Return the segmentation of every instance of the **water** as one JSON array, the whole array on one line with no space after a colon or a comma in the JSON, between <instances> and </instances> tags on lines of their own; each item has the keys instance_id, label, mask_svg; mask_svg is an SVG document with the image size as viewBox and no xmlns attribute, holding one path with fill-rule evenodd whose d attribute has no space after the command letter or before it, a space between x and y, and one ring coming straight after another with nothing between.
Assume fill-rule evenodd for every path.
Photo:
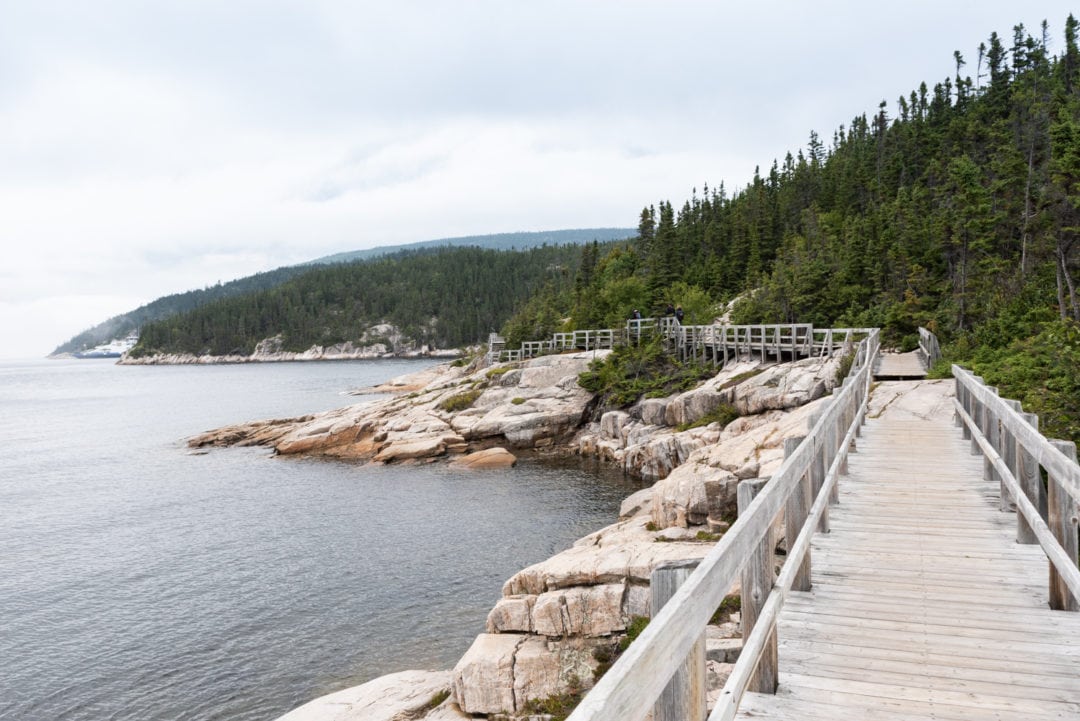
<instances>
[{"instance_id":1,"label":"water","mask_svg":"<svg viewBox=\"0 0 1080 721\"><path fill-rule=\"evenodd\" d=\"M108 361L0 362L0 719L188 719L271 719L314 697L406 668L449 668L468 647L508 577L525 565L541 560L615 518L619 500L635 488L618 477L527 462L509 471L465 474L442 465L370 467L344 462L274 458L264 449L224 449L201 455L189 452L182 439L216 426L258 418L296 416L361 400L340 393L423 367L418 360L194 367L119 367Z\"/></svg>"}]
</instances>

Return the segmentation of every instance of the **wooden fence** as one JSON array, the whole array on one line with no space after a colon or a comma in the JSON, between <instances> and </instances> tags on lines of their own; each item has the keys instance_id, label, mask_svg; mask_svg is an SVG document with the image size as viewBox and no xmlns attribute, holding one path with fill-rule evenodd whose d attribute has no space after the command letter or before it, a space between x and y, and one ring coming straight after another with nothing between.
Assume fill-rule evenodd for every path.
<instances>
[{"instance_id":1,"label":"wooden fence","mask_svg":"<svg viewBox=\"0 0 1080 721\"><path fill-rule=\"evenodd\" d=\"M862 328L816 329L810 324L739 325L718 324L708 325L682 325L673 317L629 319L622 329L597 329L555 333L550 341L525 341L519 349L506 349L504 338L493 332L489 337L489 359L502 362L518 361L551 353L610 349L626 343L638 343L646 339L661 337L670 351L682 360L709 361L718 366L726 365L729 360L756 354L763 362L804 357L824 357L867 336L873 329Z\"/></svg>"},{"instance_id":2,"label":"wooden fence","mask_svg":"<svg viewBox=\"0 0 1080 721\"><path fill-rule=\"evenodd\" d=\"M1048 440L1038 432L1038 416L1022 412L1020 402L999 398L996 388L985 385L982 379L954 364L952 370L956 383L955 410L965 438L971 438L972 452L984 456L984 476L988 481L1000 483L1001 509L1017 511L1017 543L1039 544L1049 560L1049 595L1051 608L1075 611L1080 610L1080 570L1078 566L1078 522L1080 514L1080 468L1077 464L1076 445L1068 441ZM1041 481L1045 470L1046 485Z\"/></svg>"},{"instance_id":3,"label":"wooden fence","mask_svg":"<svg viewBox=\"0 0 1080 721\"><path fill-rule=\"evenodd\" d=\"M790 589L808 589L811 560L809 553L811 535L820 527L827 528L829 503L834 501L838 477L846 471L846 458L864 420L873 365L879 350L879 335L875 328L857 345L851 371L827 408L816 418L806 438L785 445L786 457L779 470L765 483L760 480L740 483L739 494L743 504L738 520L655 614L650 624L581 702L568 721L639 721L653 708L655 721L700 721L705 718L704 654L699 652L707 623L736 579L741 574L744 647L709 721L733 718L745 690L773 691L777 679L776 620ZM784 510L789 552L780 577L773 581L771 529L780 511Z\"/></svg>"}]
</instances>

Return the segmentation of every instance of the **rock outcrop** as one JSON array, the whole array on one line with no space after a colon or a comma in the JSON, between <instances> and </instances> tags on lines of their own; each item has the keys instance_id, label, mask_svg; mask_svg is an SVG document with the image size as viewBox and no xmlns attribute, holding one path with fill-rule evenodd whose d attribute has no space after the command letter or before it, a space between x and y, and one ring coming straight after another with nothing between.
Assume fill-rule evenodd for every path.
<instances>
[{"instance_id":1,"label":"rock outcrop","mask_svg":"<svg viewBox=\"0 0 1080 721\"><path fill-rule=\"evenodd\" d=\"M494 447L455 458L451 463L456 467L460 467L472 470L499 469L513 467L517 462L517 458L504 448Z\"/></svg>"},{"instance_id":2,"label":"rock outcrop","mask_svg":"<svg viewBox=\"0 0 1080 721\"><path fill-rule=\"evenodd\" d=\"M481 450L495 445L511 448L549 448L569 438L582 423L593 395L578 386L577 378L592 359L592 353L540 357L523 363L488 368L443 366L442 372L420 390L388 399L355 405L288 421L263 421L226 427L189 439L189 446L270 445L280 454L317 455L368 460L383 463L423 460Z\"/></svg>"},{"instance_id":3,"label":"rock outcrop","mask_svg":"<svg viewBox=\"0 0 1080 721\"><path fill-rule=\"evenodd\" d=\"M405 671L380 677L369 682L318 698L280 717L279 721L403 721L407 719L468 719L447 701L451 678L450 672Z\"/></svg>"},{"instance_id":4,"label":"rock outcrop","mask_svg":"<svg viewBox=\"0 0 1080 721\"><path fill-rule=\"evenodd\" d=\"M400 358L423 357L452 358L460 355L460 351L452 349L436 349L425 346L417 347L394 326L387 324L378 324L367 329L356 343L349 341L328 346L314 345L303 351L288 351L284 349L284 340L281 334L259 341L251 354L232 354L220 355L189 353L165 353L136 357L125 353L117 363L125 365L191 365L330 360L366 360L384 358Z\"/></svg>"}]
</instances>

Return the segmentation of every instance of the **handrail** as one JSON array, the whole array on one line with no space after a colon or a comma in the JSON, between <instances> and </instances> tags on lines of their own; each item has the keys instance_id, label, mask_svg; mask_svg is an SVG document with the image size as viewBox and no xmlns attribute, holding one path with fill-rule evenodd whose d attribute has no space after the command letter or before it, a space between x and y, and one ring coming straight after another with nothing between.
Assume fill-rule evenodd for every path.
<instances>
[{"instance_id":1,"label":"handrail","mask_svg":"<svg viewBox=\"0 0 1080 721\"><path fill-rule=\"evenodd\" d=\"M986 475L1000 480L1003 502L1008 495L1024 522L1018 520L1017 541L1023 543L1038 542L1050 562L1049 589L1051 608L1080 611L1080 568L1076 565L1080 551L1077 538L1078 508L1080 501L1080 465L1076 464L1076 446L1069 442L1047 440L1019 411L1020 403L1000 398L995 389L984 385L981 378L955 364L951 368L956 382L956 397L954 404L957 416L974 445L985 457ZM1047 471L1047 486L1043 489L1038 471L1040 466ZM1017 476L1021 474L1032 483L1023 485ZM1034 464L1032 468L1024 468L1029 463Z\"/></svg>"},{"instance_id":2,"label":"handrail","mask_svg":"<svg viewBox=\"0 0 1080 721\"><path fill-rule=\"evenodd\" d=\"M847 380L802 442L791 453L753 501L635 641L585 697L567 721L635 721L644 717L701 633L705 625L733 583L752 550L767 538L776 517L793 491L807 477L813 463L823 455L835 484L847 445L863 419L873 363L879 348L878 330L874 329L861 343ZM736 708L746 684L740 681L742 688L724 688L729 700L717 708ZM823 485L814 503L818 518L822 515L831 493ZM776 614L760 616L756 629L767 637ZM785 592L774 593L767 602L778 609ZM807 520L798 537L811 533L818 523ZM751 673L737 665L738 679L748 679ZM751 634L752 644L765 644ZM799 566L792 557L786 563ZM802 544L804 554L809 540ZM755 653L744 651L748 658Z\"/></svg>"},{"instance_id":3,"label":"handrail","mask_svg":"<svg viewBox=\"0 0 1080 721\"><path fill-rule=\"evenodd\" d=\"M939 342L935 334L929 330L923 327L919 327L918 330L920 338L919 345L919 352L926 368L928 371L942 356Z\"/></svg>"},{"instance_id":4,"label":"handrail","mask_svg":"<svg viewBox=\"0 0 1080 721\"><path fill-rule=\"evenodd\" d=\"M1070 460L1044 437L1023 420L1018 413L1007 405L1005 401L977 380L971 372L954 364L951 368L959 390L962 386L975 401L986 406L1008 431L1015 437L1043 468L1064 484L1066 489L1074 500L1080 501L1080 465Z\"/></svg>"}]
</instances>

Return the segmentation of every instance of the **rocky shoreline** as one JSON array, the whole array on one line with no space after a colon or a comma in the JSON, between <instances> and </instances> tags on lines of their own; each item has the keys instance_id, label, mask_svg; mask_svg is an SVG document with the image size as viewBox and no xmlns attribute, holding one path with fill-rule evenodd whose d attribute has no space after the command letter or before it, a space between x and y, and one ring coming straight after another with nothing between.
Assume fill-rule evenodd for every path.
<instances>
[{"instance_id":1,"label":"rocky shoreline","mask_svg":"<svg viewBox=\"0 0 1080 721\"><path fill-rule=\"evenodd\" d=\"M414 343L407 341L397 328L388 324L379 324L368 329L359 343L346 342L328 346L313 345L305 351L284 351L284 341L280 335L265 339L258 343L251 354L234 354L220 355L185 353L162 353L135 357L126 352L117 363L121 365L201 365L307 361L366 360L397 358L459 358L463 351L456 349L440 349L423 346L416 348ZM371 342L365 344L364 340L371 338Z\"/></svg>"},{"instance_id":2,"label":"rocky shoreline","mask_svg":"<svg viewBox=\"0 0 1080 721\"><path fill-rule=\"evenodd\" d=\"M574 543L569 549L517 573L507 581L482 633L451 671L397 673L311 702L284 716L282 721L321 721L352 719L446 719L524 717L536 714L537 702L588 688L599 670L610 661L635 618L650 616L648 578L656 564L702 557L735 517L735 489L742 479L771 476L783 460L783 438L804 434L809 419L833 388L839 362L835 359L812 359L767 367L749 359L731 364L697 389L664 398L643 400L627 410L600 410L595 396L577 385L577 377L600 352L545 356L522 362L486 366L481 358L466 367L436 366L417 378L401 377L368 392L396 391L396 396L293 419L256 421L212 430L189 440L191 448L259 445L273 448L277 454L347 458L376 463L465 462L480 467L512 466L515 451L579 454L602 459L655 484L625 499L617 522ZM710 684L717 692L739 650L738 612L719 613L709 631ZM692 427L724 404L738 416L725 426L715 423Z\"/></svg>"}]
</instances>

